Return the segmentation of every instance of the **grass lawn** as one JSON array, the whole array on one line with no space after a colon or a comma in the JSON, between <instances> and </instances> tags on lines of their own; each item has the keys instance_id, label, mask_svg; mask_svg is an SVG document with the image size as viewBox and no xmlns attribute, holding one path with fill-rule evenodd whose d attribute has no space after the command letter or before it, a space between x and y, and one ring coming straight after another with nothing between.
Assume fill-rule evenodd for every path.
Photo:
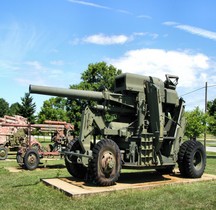
<instances>
[{"instance_id":1,"label":"grass lawn","mask_svg":"<svg viewBox=\"0 0 216 210\"><path fill-rule=\"evenodd\" d=\"M42 178L49 178L70 176L66 169L61 167L56 169L51 167L43 170L25 171L14 173L8 171L4 167L17 166L16 162L9 159L11 161L0 161L0 209L3 210L23 209L27 210L29 209L34 210L45 209L52 210L77 209L81 210L86 209L143 209L162 209L166 210L171 209L216 209L216 181L211 181L187 184L183 184L170 186L165 186L149 190L133 190L133 189L124 191L114 192L104 195L98 195L82 198L74 198L68 197L61 192L45 185L39 180ZM206 173L212 174L216 174L216 153L207 153L207 160ZM47 162L50 164L64 164L63 160Z\"/></svg>"}]
</instances>

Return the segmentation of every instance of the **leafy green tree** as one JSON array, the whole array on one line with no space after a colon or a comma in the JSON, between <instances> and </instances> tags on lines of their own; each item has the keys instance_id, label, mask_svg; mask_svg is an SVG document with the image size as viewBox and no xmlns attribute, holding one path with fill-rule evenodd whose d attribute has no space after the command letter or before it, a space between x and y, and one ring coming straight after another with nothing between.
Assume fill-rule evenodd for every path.
<instances>
[{"instance_id":1,"label":"leafy green tree","mask_svg":"<svg viewBox=\"0 0 216 210\"><path fill-rule=\"evenodd\" d=\"M15 115L19 115L20 114L19 111L20 104L17 102L15 103L14 103L10 106L9 111L9 115L14 116Z\"/></svg>"},{"instance_id":2,"label":"leafy green tree","mask_svg":"<svg viewBox=\"0 0 216 210\"><path fill-rule=\"evenodd\" d=\"M85 90L90 90L101 91L105 89L112 91L114 90L114 81L115 77L121 73L121 70L116 69L114 66L110 65L109 66L104 62L98 62L100 63L90 64L88 65L88 69L83 72L81 77L82 81L80 84L81 88Z\"/></svg>"},{"instance_id":3,"label":"leafy green tree","mask_svg":"<svg viewBox=\"0 0 216 210\"><path fill-rule=\"evenodd\" d=\"M206 120L207 118L204 112L199 109L199 107L196 107L193 111L187 112L185 113L186 121L187 121L185 134L188 138L193 139L200 136L200 134L204 133L206 126Z\"/></svg>"},{"instance_id":4,"label":"leafy green tree","mask_svg":"<svg viewBox=\"0 0 216 210\"><path fill-rule=\"evenodd\" d=\"M214 116L208 116L207 123L208 121L208 132L215 136L216 136L216 112Z\"/></svg>"},{"instance_id":5,"label":"leafy green tree","mask_svg":"<svg viewBox=\"0 0 216 210\"><path fill-rule=\"evenodd\" d=\"M208 101L207 105L207 109L210 116L214 116L216 112L216 99L212 100L214 101Z\"/></svg>"},{"instance_id":6,"label":"leafy green tree","mask_svg":"<svg viewBox=\"0 0 216 210\"><path fill-rule=\"evenodd\" d=\"M0 99L0 117L4 117L3 116L8 114L9 112L9 105L7 101L5 99L1 98Z\"/></svg>"},{"instance_id":7,"label":"leafy green tree","mask_svg":"<svg viewBox=\"0 0 216 210\"><path fill-rule=\"evenodd\" d=\"M81 80L80 84L76 85L71 85L70 88L73 89L89 90L98 91L102 91L106 89L110 90L112 93L114 90L114 80L117 75L121 74L121 70L116 69L113 65L108 65L104 62L98 62L100 63L90 64L88 65L88 69L83 72L81 76ZM67 102L67 107L68 115L70 119L70 122L75 125L75 130L78 131L80 127L80 126L82 111L86 105L92 105L96 102L93 101L77 99L68 99Z\"/></svg>"},{"instance_id":8,"label":"leafy green tree","mask_svg":"<svg viewBox=\"0 0 216 210\"><path fill-rule=\"evenodd\" d=\"M19 114L28 119L28 122L33 123L35 122L35 118L34 114L36 110L36 105L33 101L33 97L31 97L29 93L25 93L24 97L21 98L21 104L19 106Z\"/></svg>"},{"instance_id":9,"label":"leafy green tree","mask_svg":"<svg viewBox=\"0 0 216 210\"><path fill-rule=\"evenodd\" d=\"M214 101L209 101L207 105L208 113L209 115L208 120L208 131L215 136L216 136L216 99L212 100Z\"/></svg>"},{"instance_id":10,"label":"leafy green tree","mask_svg":"<svg viewBox=\"0 0 216 210\"><path fill-rule=\"evenodd\" d=\"M38 118L38 122L40 123L44 123L45 120L51 120L64 121L69 122L69 118L67 117L66 106L66 102L67 102L65 98L57 97L53 97L48 100L44 101L43 105L40 112L39 111Z\"/></svg>"}]
</instances>

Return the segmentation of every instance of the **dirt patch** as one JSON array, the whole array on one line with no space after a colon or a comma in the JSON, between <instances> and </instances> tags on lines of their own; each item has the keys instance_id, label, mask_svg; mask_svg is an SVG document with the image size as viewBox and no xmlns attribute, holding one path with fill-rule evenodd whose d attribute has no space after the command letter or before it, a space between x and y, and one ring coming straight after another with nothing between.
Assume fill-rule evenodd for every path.
<instances>
[{"instance_id":1,"label":"dirt patch","mask_svg":"<svg viewBox=\"0 0 216 210\"><path fill-rule=\"evenodd\" d=\"M98 186L78 180L72 177L59 178L49 179L41 179L45 184L53 187L65 193L66 195L74 197L84 196L102 193L106 193L114 191L124 190L131 189L140 189L145 190L165 185L179 184L202 181L216 180L216 175L203 174L202 178L194 179L188 179L180 177L180 173L176 173L171 175L162 175L156 172L139 172L137 173L123 173L117 183L113 186L104 187Z\"/></svg>"},{"instance_id":2,"label":"dirt patch","mask_svg":"<svg viewBox=\"0 0 216 210\"><path fill-rule=\"evenodd\" d=\"M3 167L10 172L14 173L19 172L21 172L23 169L20 167Z\"/></svg>"}]
</instances>

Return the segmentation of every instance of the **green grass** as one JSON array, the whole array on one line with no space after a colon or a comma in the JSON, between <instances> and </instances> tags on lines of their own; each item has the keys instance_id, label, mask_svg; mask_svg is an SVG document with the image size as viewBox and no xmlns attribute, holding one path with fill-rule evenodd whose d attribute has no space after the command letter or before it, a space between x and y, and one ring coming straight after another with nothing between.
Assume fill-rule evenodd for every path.
<instances>
[{"instance_id":1,"label":"green grass","mask_svg":"<svg viewBox=\"0 0 216 210\"><path fill-rule=\"evenodd\" d=\"M205 173L212 174L216 175L216 153L212 152L207 152L207 165L205 171Z\"/></svg>"},{"instance_id":2,"label":"green grass","mask_svg":"<svg viewBox=\"0 0 216 210\"><path fill-rule=\"evenodd\" d=\"M216 147L216 137L212 135L208 134L207 133L206 140L206 146L209 146ZM198 136L197 140L204 144L204 135L203 135L199 137Z\"/></svg>"},{"instance_id":3,"label":"green grass","mask_svg":"<svg viewBox=\"0 0 216 210\"><path fill-rule=\"evenodd\" d=\"M130 190L114 192L107 194L73 199L65 195L61 192L45 185L41 182L41 178L49 178L70 176L65 168L50 169L50 164L62 164L64 160L48 161L48 168L43 170L25 171L14 173L8 171L4 167L17 166L16 161L0 161L0 210L28 209L35 210L43 209L56 210L77 209L81 210L86 209L153 209L162 209L166 210L177 209L215 209L216 203L215 195L216 189L216 181L210 181L187 184L171 185L148 190ZM215 174L216 176L216 153L208 153L207 160L206 173Z\"/></svg>"}]
</instances>

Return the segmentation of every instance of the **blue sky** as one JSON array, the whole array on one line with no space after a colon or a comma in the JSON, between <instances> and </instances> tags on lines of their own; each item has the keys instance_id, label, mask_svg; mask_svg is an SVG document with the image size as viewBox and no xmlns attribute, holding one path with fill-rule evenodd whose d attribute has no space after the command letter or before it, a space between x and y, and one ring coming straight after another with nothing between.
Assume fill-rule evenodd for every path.
<instances>
[{"instance_id":1,"label":"blue sky","mask_svg":"<svg viewBox=\"0 0 216 210\"><path fill-rule=\"evenodd\" d=\"M90 0L1 0L0 9L0 98L4 98L10 105L20 100L28 90L29 84L44 85L69 88L69 85L80 83L80 74L88 68L88 64L104 61L126 72L155 76L164 80L167 73L179 76L178 95L183 95L186 102L186 110L190 110L197 106L204 107L204 89L186 95L185 94L205 86L205 81L209 84L208 93L208 101L216 98L215 90L216 78L216 0L192 0L188 1L158 0L110 0L106 1ZM43 103L48 97L37 95L33 95L38 111Z\"/></svg>"}]
</instances>

